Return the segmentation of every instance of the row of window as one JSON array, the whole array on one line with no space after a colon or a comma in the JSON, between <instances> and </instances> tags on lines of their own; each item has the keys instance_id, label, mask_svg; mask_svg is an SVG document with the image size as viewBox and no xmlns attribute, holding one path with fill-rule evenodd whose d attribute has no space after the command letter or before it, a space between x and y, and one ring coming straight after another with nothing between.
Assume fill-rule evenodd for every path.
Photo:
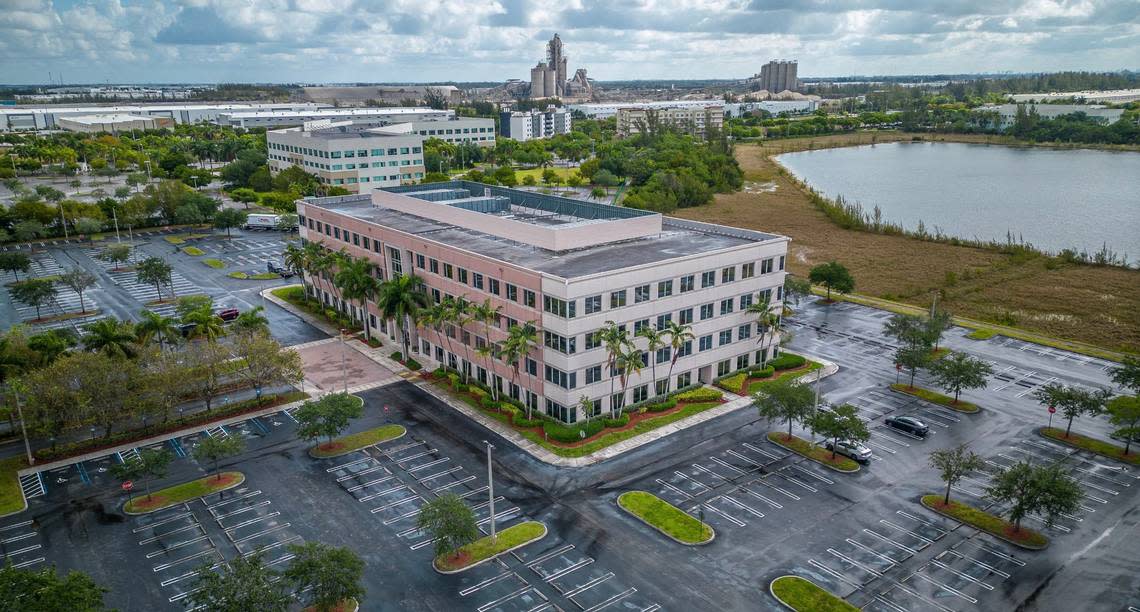
<instances>
[{"instance_id":1,"label":"row of window","mask_svg":"<svg viewBox=\"0 0 1140 612\"><path fill-rule=\"evenodd\" d=\"M365 162L360 163L330 164L326 164L305 159L300 160L303 166L321 170L334 171L374 168L410 166L423 166L423 160L418 158L413 159L393 160L386 162L382 161L369 163ZM288 157L269 153L268 157L275 160L293 164L297 161Z\"/></svg>"},{"instance_id":2,"label":"row of window","mask_svg":"<svg viewBox=\"0 0 1140 612\"><path fill-rule=\"evenodd\" d=\"M364 157L374 156L372 157L415 154L420 154L422 150L421 146L405 147L397 147L374 149L358 149L338 151L327 151L311 148L272 142L268 142L268 149L301 154L316 157L334 159Z\"/></svg>"},{"instance_id":3,"label":"row of window","mask_svg":"<svg viewBox=\"0 0 1140 612\"><path fill-rule=\"evenodd\" d=\"M459 134L484 133L493 133L494 131L493 127L477 127L475 128L463 128L431 130L419 130L419 135L429 136Z\"/></svg>"}]
</instances>

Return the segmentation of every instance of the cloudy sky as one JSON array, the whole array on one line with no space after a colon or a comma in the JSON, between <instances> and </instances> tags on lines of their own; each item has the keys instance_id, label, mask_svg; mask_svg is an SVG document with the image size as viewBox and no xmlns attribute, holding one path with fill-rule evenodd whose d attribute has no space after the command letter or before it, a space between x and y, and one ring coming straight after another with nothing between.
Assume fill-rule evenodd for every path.
<instances>
[{"instance_id":1,"label":"cloudy sky","mask_svg":"<svg viewBox=\"0 0 1140 612\"><path fill-rule=\"evenodd\" d=\"M529 77L527 69L543 57L545 40L558 31L564 42L571 69L587 67L591 77L603 80L651 78L739 78L754 74L768 58L799 59L801 76L1027 71L1140 69L1140 0L534 0L0 0L0 83L40 83L61 74L66 82L395 82L500 80Z\"/></svg>"}]
</instances>

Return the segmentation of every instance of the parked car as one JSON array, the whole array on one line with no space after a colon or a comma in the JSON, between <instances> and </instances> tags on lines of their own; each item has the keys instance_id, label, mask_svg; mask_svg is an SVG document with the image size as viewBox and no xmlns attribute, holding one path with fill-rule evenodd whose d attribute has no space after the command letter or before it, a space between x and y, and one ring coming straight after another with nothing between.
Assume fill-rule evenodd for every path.
<instances>
[{"instance_id":1,"label":"parked car","mask_svg":"<svg viewBox=\"0 0 1140 612\"><path fill-rule=\"evenodd\" d=\"M233 321L240 315L240 311L236 308L228 308L217 311L216 314L219 318L226 322Z\"/></svg>"},{"instance_id":2,"label":"parked car","mask_svg":"<svg viewBox=\"0 0 1140 612\"><path fill-rule=\"evenodd\" d=\"M925 438L930 428L923 422L915 417L907 416L893 416L885 419L885 424L890 427L906 432L919 437Z\"/></svg>"},{"instance_id":3,"label":"parked car","mask_svg":"<svg viewBox=\"0 0 1140 612\"><path fill-rule=\"evenodd\" d=\"M289 278L294 275L293 271L288 268L276 264L272 262L267 262L266 265L267 272L277 274L283 278Z\"/></svg>"},{"instance_id":4,"label":"parked car","mask_svg":"<svg viewBox=\"0 0 1140 612\"><path fill-rule=\"evenodd\" d=\"M862 463L866 463L870 461L872 456L872 452L870 448L856 441L852 440L841 439L837 441L829 440L825 443L826 450L833 450L837 453L848 457Z\"/></svg>"}]
</instances>

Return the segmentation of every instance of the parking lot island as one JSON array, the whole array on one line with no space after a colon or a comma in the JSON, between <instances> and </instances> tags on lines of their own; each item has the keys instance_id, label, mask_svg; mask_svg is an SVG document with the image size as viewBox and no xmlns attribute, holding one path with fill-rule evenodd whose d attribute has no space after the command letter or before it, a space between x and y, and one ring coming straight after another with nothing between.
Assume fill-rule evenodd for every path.
<instances>
[{"instance_id":1,"label":"parking lot island","mask_svg":"<svg viewBox=\"0 0 1140 612\"><path fill-rule=\"evenodd\" d=\"M785 575L770 582L769 591L783 606L798 612L856 612L858 608L820 587L811 581L797 576Z\"/></svg>"},{"instance_id":2,"label":"parking lot island","mask_svg":"<svg viewBox=\"0 0 1140 612\"><path fill-rule=\"evenodd\" d=\"M958 412L973 414L979 412L980 408L975 404L960 400L956 401L951 397L919 387L914 387L903 384L891 384L890 389L896 392L913 396L918 398Z\"/></svg>"},{"instance_id":3,"label":"parking lot island","mask_svg":"<svg viewBox=\"0 0 1140 612\"><path fill-rule=\"evenodd\" d=\"M406 429L400 425L386 425L337 438L329 442L312 447L309 451L310 456L317 459L326 459L341 456L371 446L403 437L406 433Z\"/></svg>"},{"instance_id":4,"label":"parking lot island","mask_svg":"<svg viewBox=\"0 0 1140 612\"><path fill-rule=\"evenodd\" d=\"M715 537L715 530L708 524L695 518L673 505L646 491L629 491L618 496L617 503L622 509L678 543L691 546L709 544Z\"/></svg>"},{"instance_id":5,"label":"parking lot island","mask_svg":"<svg viewBox=\"0 0 1140 612\"><path fill-rule=\"evenodd\" d=\"M445 574L454 574L473 568L498 556L539 540L547 535L548 529L542 522L528 521L511 526L499 532L493 542L490 535L457 549L453 554L438 555L433 561L433 568L438 572Z\"/></svg>"},{"instance_id":6,"label":"parking lot island","mask_svg":"<svg viewBox=\"0 0 1140 612\"><path fill-rule=\"evenodd\" d=\"M1049 540L1039 532L1026 528L1015 529L1014 525L1000 517L969 505L952 500L945 504L942 496L937 494L928 494L921 497L922 505L933 511L981 530L1018 547L1029 550L1042 550L1048 546Z\"/></svg>"},{"instance_id":7,"label":"parking lot island","mask_svg":"<svg viewBox=\"0 0 1140 612\"><path fill-rule=\"evenodd\" d=\"M1133 465L1140 465L1140 452L1133 451L1125 455L1124 448L1105 441L1075 433L1065 434L1063 429L1046 427L1038 429L1038 434L1043 437L1078 449L1085 450L1106 458Z\"/></svg>"},{"instance_id":8,"label":"parking lot island","mask_svg":"<svg viewBox=\"0 0 1140 612\"><path fill-rule=\"evenodd\" d=\"M767 434L767 439L775 444L836 471L844 473L854 473L860 471L860 466L856 461L825 449L799 437L780 432L773 431Z\"/></svg>"},{"instance_id":9,"label":"parking lot island","mask_svg":"<svg viewBox=\"0 0 1140 612\"><path fill-rule=\"evenodd\" d=\"M237 487L245 481L245 476L242 472L231 471L205 477L156 491L149 495L145 493L132 498L124 504L123 511L129 515L139 515L158 511L188 501Z\"/></svg>"}]
</instances>

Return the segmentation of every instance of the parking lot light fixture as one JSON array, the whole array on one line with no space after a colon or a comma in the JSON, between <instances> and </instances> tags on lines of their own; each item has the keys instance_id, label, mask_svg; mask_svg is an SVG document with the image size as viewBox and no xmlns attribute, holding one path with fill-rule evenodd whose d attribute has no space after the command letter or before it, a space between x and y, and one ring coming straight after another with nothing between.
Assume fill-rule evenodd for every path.
<instances>
[{"instance_id":1,"label":"parking lot light fixture","mask_svg":"<svg viewBox=\"0 0 1140 612\"><path fill-rule=\"evenodd\" d=\"M488 491L489 491L490 527L490 535L492 543L496 541L496 527L495 523L494 494L492 466L492 450L496 447L487 441L483 440L487 450Z\"/></svg>"},{"instance_id":2,"label":"parking lot light fixture","mask_svg":"<svg viewBox=\"0 0 1140 612\"><path fill-rule=\"evenodd\" d=\"M343 391L346 395L348 393L345 349L346 345L345 339L347 332L345 328L340 328L341 354L342 378Z\"/></svg>"}]
</instances>

